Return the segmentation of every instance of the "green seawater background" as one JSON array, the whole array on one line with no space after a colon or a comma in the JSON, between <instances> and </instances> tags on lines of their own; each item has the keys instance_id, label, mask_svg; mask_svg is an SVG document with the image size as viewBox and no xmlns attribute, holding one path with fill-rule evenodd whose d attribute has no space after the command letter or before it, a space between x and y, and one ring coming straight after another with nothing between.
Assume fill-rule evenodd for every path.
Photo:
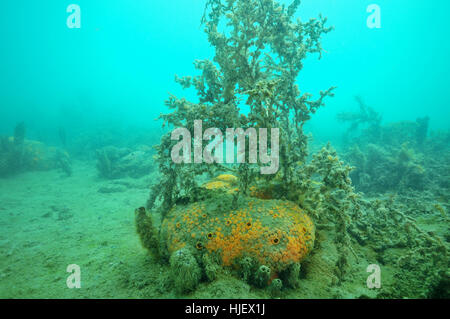
<instances>
[{"instance_id":1,"label":"green seawater background","mask_svg":"<svg viewBox=\"0 0 450 319\"><path fill-rule=\"evenodd\" d=\"M71 133L75 134L90 127L111 123L133 126L153 126L155 117L165 110L164 102L169 92L196 100L194 91L184 91L173 81L175 73L181 76L196 74L193 65L195 59L211 58L213 54L200 24L205 2L200 0L136 1L77 1L81 9L81 29L69 29L66 24L68 1L3 1L0 13L0 134L10 133L16 122L26 120L29 136L53 142L55 128L62 125ZM309 124L315 136L327 139L335 137L341 126L335 119L335 113L357 107L352 96L359 95L371 106L381 113L385 121L412 120L425 115L431 116L431 129L448 129L450 114L448 84L450 46L446 18L450 5L449 1L387 0L372 1L360 0L304 0L297 15L304 20L323 14L336 30L323 37L324 54L320 62L314 54L307 59L299 80L301 91L315 94L332 86L338 86L335 98L327 100L325 108L321 109ZM373 2L381 7L381 29L368 29L366 7Z\"/></svg>"}]
</instances>

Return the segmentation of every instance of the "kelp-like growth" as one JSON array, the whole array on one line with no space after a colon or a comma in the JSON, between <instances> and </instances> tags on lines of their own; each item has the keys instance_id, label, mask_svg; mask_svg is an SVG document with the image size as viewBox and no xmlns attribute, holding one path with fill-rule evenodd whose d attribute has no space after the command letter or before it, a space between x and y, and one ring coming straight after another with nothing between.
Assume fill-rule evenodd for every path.
<instances>
[{"instance_id":1,"label":"kelp-like growth","mask_svg":"<svg viewBox=\"0 0 450 319\"><path fill-rule=\"evenodd\" d=\"M333 29L325 26L326 18L321 17L304 22L298 19L294 22L294 15L301 1L296 0L288 8L272 0L211 0L207 2L202 23L208 36L208 41L215 50L214 60L197 60L194 65L202 74L192 77L176 77L176 81L185 88L194 87L199 99L198 104L172 95L165 103L172 112L160 115L166 125L177 127L185 127L193 134L194 120L203 120L203 129L218 128L223 131L227 128L280 128L280 170L278 174L263 177L267 180L279 179L279 192L287 194L298 182L295 171L298 163L304 163L307 155L307 138L303 131L304 125L324 102L326 96L333 96L333 87L321 92L317 99L312 99L312 94L301 91L296 81L303 66L303 61L308 54L316 53L321 57L321 37ZM156 199L160 198L162 202L161 208L164 215L176 202L195 201L202 197L197 177L205 173L213 175L218 171L232 171L238 176L241 193L247 194L250 184L256 181L260 163L254 164L243 163L232 167L219 164L174 164L170 157L170 151L175 143L170 138L170 134L165 134L158 148L158 164L162 177L161 182L154 187L148 203L148 208L153 208ZM241 110L248 109L246 113Z\"/></svg>"}]
</instances>

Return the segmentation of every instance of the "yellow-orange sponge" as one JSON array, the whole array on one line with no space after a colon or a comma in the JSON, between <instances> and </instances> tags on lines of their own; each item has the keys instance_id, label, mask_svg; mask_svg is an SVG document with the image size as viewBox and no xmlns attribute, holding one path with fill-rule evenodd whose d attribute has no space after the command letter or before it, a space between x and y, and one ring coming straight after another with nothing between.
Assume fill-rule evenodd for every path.
<instances>
[{"instance_id":1,"label":"yellow-orange sponge","mask_svg":"<svg viewBox=\"0 0 450 319\"><path fill-rule=\"evenodd\" d=\"M209 255L219 261L222 266L238 268L243 257L249 257L259 264L270 267L272 274L275 275L295 263L299 263L308 253L312 249L315 237L314 225L310 218L293 202L277 200L263 200L256 198L241 196L239 200L233 203L233 197L226 194L222 197L182 206L175 206L167 215L162 224L160 240L163 248L169 255L178 250L185 247L190 248L198 256Z\"/></svg>"}]
</instances>

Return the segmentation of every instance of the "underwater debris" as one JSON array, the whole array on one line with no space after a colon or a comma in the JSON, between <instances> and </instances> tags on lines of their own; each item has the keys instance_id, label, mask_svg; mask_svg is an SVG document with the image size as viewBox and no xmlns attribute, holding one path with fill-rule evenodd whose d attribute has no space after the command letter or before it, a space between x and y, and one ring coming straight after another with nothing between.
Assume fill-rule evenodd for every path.
<instances>
[{"instance_id":1,"label":"underwater debris","mask_svg":"<svg viewBox=\"0 0 450 319\"><path fill-rule=\"evenodd\" d=\"M23 145L25 138L26 127L24 122L21 122L15 126L14 133L14 142L15 146L19 146Z\"/></svg>"},{"instance_id":2,"label":"underwater debris","mask_svg":"<svg viewBox=\"0 0 450 319\"><path fill-rule=\"evenodd\" d=\"M138 178L148 174L152 171L154 166L153 164L152 153L145 146L139 147L134 151L128 148L119 148L112 146L108 146L103 148L96 150L97 162L97 169L100 176L107 179L115 179L128 176L134 178Z\"/></svg>"},{"instance_id":3,"label":"underwater debris","mask_svg":"<svg viewBox=\"0 0 450 319\"><path fill-rule=\"evenodd\" d=\"M379 294L379 298L402 298L406 296L412 298L430 298L434 292L439 291L439 287L448 275L449 258L447 245L434 233L423 231L412 217L405 214L406 208L397 202L394 196L383 200L361 201L365 213L359 216L349 227L349 233L360 245L368 247L374 251L378 262L382 265L389 265L395 268L394 281L388 286L383 288Z\"/></svg>"},{"instance_id":4,"label":"underwater debris","mask_svg":"<svg viewBox=\"0 0 450 319\"><path fill-rule=\"evenodd\" d=\"M422 191L439 186L445 188L445 169L446 165L445 157L449 153L448 144L442 143L446 133L433 134L433 138L428 137L429 117L425 116L414 121L401 121L389 123L383 125L377 120L367 127L359 130L359 134L355 134L351 137L346 133L346 151L343 158L355 167L350 176L357 190L372 195L388 192L406 193L412 191ZM343 117L351 122L351 116ZM443 160L435 160L440 157Z\"/></svg>"},{"instance_id":5,"label":"underwater debris","mask_svg":"<svg viewBox=\"0 0 450 319\"><path fill-rule=\"evenodd\" d=\"M417 126L415 134L416 144L417 142L418 147L422 147L427 137L429 125L429 120L431 119L427 116L425 117L416 119Z\"/></svg>"},{"instance_id":6,"label":"underwater debris","mask_svg":"<svg viewBox=\"0 0 450 319\"><path fill-rule=\"evenodd\" d=\"M381 144L369 144L362 149L357 145L350 148L345 157L356 169L350 175L354 184L359 191L372 194L390 191L395 191L404 193L413 190L422 191L426 186L431 184L425 167L428 163L424 160L423 155L417 152L411 147L409 143L405 142L400 147L386 147Z\"/></svg>"},{"instance_id":7,"label":"underwater debris","mask_svg":"<svg viewBox=\"0 0 450 319\"><path fill-rule=\"evenodd\" d=\"M68 177L72 175L72 167L70 158L69 154L65 151L57 150L55 156L55 161L56 163Z\"/></svg>"},{"instance_id":8,"label":"underwater debris","mask_svg":"<svg viewBox=\"0 0 450 319\"><path fill-rule=\"evenodd\" d=\"M66 148L67 145L66 138L67 140L66 135L66 131L64 127L59 127L58 130L58 136L61 143L64 148Z\"/></svg>"},{"instance_id":9,"label":"underwater debris","mask_svg":"<svg viewBox=\"0 0 450 319\"><path fill-rule=\"evenodd\" d=\"M344 122L349 122L350 126L348 129L348 133L355 131L359 128L360 125L365 125L369 127L371 131L375 131L379 128L381 124L382 116L371 107L365 104L363 100L360 96L356 96L355 99L359 106L359 112L353 112L347 111L338 113L336 117L339 121Z\"/></svg>"},{"instance_id":10,"label":"underwater debris","mask_svg":"<svg viewBox=\"0 0 450 319\"><path fill-rule=\"evenodd\" d=\"M60 149L55 147L50 147L39 141L25 139L25 123L20 123L15 127L14 136L6 136L0 137L0 177L5 177L12 176L21 172L41 170L47 170L61 168L69 175L71 174L71 168L68 154Z\"/></svg>"}]
</instances>

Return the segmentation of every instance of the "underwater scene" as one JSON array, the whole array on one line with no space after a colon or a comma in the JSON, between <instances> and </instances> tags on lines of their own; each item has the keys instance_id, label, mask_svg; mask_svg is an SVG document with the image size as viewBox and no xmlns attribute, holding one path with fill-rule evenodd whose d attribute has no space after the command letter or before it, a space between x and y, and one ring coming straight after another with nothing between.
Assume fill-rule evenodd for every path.
<instances>
[{"instance_id":1,"label":"underwater scene","mask_svg":"<svg viewBox=\"0 0 450 319\"><path fill-rule=\"evenodd\" d=\"M0 24L0 299L46 298L195 299L448 299L450 295L450 99L448 84L450 47L448 22L449 0L135 0L11 1L2 1Z\"/></svg>"}]
</instances>

